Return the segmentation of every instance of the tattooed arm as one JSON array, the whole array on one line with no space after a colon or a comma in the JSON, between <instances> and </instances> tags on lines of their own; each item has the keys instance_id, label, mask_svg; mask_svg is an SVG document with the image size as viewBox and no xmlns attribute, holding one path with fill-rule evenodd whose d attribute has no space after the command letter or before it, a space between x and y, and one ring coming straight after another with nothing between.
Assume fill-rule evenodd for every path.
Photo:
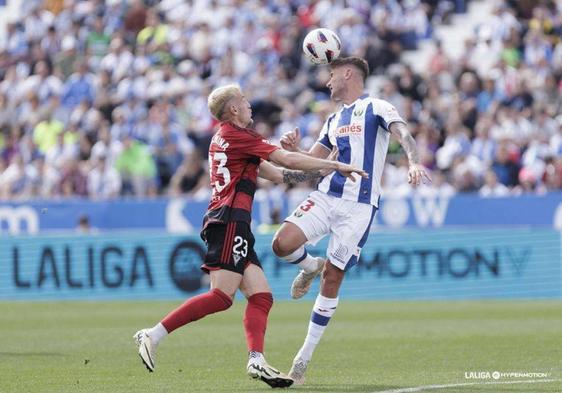
<instances>
[{"instance_id":1,"label":"tattooed arm","mask_svg":"<svg viewBox=\"0 0 562 393\"><path fill-rule=\"evenodd\" d=\"M409 183L415 186L419 185L422 182L431 182L431 178L424 167L420 163L419 155L417 149L415 140L404 123L400 122L394 122L389 125L390 132L396 135L408 158L409 163L408 178Z\"/></svg>"},{"instance_id":2,"label":"tattooed arm","mask_svg":"<svg viewBox=\"0 0 562 393\"><path fill-rule=\"evenodd\" d=\"M277 184L284 183L289 184L293 184L319 178L325 175L319 170L312 170L308 171L292 170L278 167L266 161L262 161L259 168L259 172L258 176L267 180L269 180Z\"/></svg>"},{"instance_id":3,"label":"tattooed arm","mask_svg":"<svg viewBox=\"0 0 562 393\"><path fill-rule=\"evenodd\" d=\"M317 179L323 176L320 170L305 171L301 171L284 169L282 170L283 178L283 183L292 184L303 182L314 179Z\"/></svg>"}]
</instances>

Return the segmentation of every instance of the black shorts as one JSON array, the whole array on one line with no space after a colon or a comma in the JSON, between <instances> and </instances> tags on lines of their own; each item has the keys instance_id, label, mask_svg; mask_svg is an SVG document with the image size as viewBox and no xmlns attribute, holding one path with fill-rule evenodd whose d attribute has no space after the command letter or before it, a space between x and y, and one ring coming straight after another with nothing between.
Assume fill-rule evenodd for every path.
<instances>
[{"instance_id":1,"label":"black shorts","mask_svg":"<svg viewBox=\"0 0 562 393\"><path fill-rule=\"evenodd\" d=\"M207 253L203 264L201 268L204 272L209 273L209 271L223 269L235 272L243 275L246 268L250 263L262 268L254 249L255 240L248 223L242 222L230 222L225 224L210 224L202 231L201 236L207 246Z\"/></svg>"}]
</instances>

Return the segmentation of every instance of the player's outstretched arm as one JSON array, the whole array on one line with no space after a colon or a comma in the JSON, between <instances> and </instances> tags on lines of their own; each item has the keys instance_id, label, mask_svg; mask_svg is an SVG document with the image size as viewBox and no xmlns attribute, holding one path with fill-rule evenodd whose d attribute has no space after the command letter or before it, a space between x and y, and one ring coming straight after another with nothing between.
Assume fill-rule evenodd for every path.
<instances>
[{"instance_id":1,"label":"player's outstretched arm","mask_svg":"<svg viewBox=\"0 0 562 393\"><path fill-rule=\"evenodd\" d=\"M314 170L309 171L291 170L276 166L267 161L263 160L260 165L258 176L277 184L283 183L288 184L294 184L320 178L326 176L332 172L332 169ZM333 150L326 159L329 160L337 160L338 149L333 149Z\"/></svg>"},{"instance_id":2,"label":"player's outstretched arm","mask_svg":"<svg viewBox=\"0 0 562 393\"><path fill-rule=\"evenodd\" d=\"M336 170L346 177L354 181L353 173L356 173L363 177L368 178L368 174L362 169L336 161L332 161L324 159L320 159L293 152L289 152L280 149L270 153L269 160L288 169L294 169L307 171L316 170L329 169Z\"/></svg>"},{"instance_id":3,"label":"player's outstretched arm","mask_svg":"<svg viewBox=\"0 0 562 393\"><path fill-rule=\"evenodd\" d=\"M258 176L277 184L283 183L290 184L294 184L320 178L325 175L323 171L317 170L305 171L291 170L278 167L266 161L262 161L259 168L259 172Z\"/></svg>"},{"instance_id":4,"label":"player's outstretched arm","mask_svg":"<svg viewBox=\"0 0 562 393\"><path fill-rule=\"evenodd\" d=\"M408 179L409 183L416 186L422 183L431 182L431 178L428 173L425 167L422 166L420 162L415 140L404 123L400 122L394 122L389 125L390 132L397 136L400 143L407 155L409 162Z\"/></svg>"}]
</instances>

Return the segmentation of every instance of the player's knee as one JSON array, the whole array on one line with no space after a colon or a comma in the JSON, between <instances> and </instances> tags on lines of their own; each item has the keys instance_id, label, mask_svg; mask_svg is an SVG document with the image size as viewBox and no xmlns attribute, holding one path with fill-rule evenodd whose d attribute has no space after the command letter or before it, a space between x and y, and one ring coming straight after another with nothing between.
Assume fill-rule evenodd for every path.
<instances>
[{"instance_id":1,"label":"player's knee","mask_svg":"<svg viewBox=\"0 0 562 393\"><path fill-rule=\"evenodd\" d=\"M233 303L234 299L235 293L236 292L232 293L229 291L224 291L217 288L213 288L215 289L211 289L209 293L211 294L217 299L218 303L218 307L222 311L223 311L231 307Z\"/></svg>"},{"instance_id":2,"label":"player's knee","mask_svg":"<svg viewBox=\"0 0 562 393\"><path fill-rule=\"evenodd\" d=\"M292 246L289 241L287 241L285 237L282 237L277 234L276 234L273 240L272 245L272 250L276 256L280 257L284 257L288 255L293 252Z\"/></svg>"}]
</instances>

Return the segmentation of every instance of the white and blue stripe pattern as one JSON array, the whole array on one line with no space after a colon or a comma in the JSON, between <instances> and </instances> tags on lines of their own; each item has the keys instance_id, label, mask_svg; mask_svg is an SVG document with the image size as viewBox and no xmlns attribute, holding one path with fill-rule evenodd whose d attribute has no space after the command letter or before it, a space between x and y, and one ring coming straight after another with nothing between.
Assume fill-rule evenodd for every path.
<instances>
[{"instance_id":1,"label":"white and blue stripe pattern","mask_svg":"<svg viewBox=\"0 0 562 393\"><path fill-rule=\"evenodd\" d=\"M373 206L369 223L365 231L364 232L362 237L358 244L358 250L362 249L366 242L368 238L370 232L370 228L374 217L377 210L378 210L377 207ZM344 271L347 271L358 263L358 255L354 254L349 260L345 267Z\"/></svg>"},{"instance_id":2,"label":"white and blue stripe pattern","mask_svg":"<svg viewBox=\"0 0 562 393\"><path fill-rule=\"evenodd\" d=\"M311 317L311 322L321 326L327 326L328 322L330 321L331 317L324 316L320 314L313 311L312 310ZM335 307L333 309L335 312Z\"/></svg>"},{"instance_id":3,"label":"white and blue stripe pattern","mask_svg":"<svg viewBox=\"0 0 562 393\"><path fill-rule=\"evenodd\" d=\"M336 145L339 151L338 161L359 167L369 173L369 178L352 182L338 172L334 172L323 179L318 186L318 190L332 196L377 206L381 191L381 179L387 152L390 137L389 126L392 122L404 122L393 106L387 102L364 95L348 106L344 105L339 111L329 117L326 121L317 142L331 150Z\"/></svg>"}]
</instances>

